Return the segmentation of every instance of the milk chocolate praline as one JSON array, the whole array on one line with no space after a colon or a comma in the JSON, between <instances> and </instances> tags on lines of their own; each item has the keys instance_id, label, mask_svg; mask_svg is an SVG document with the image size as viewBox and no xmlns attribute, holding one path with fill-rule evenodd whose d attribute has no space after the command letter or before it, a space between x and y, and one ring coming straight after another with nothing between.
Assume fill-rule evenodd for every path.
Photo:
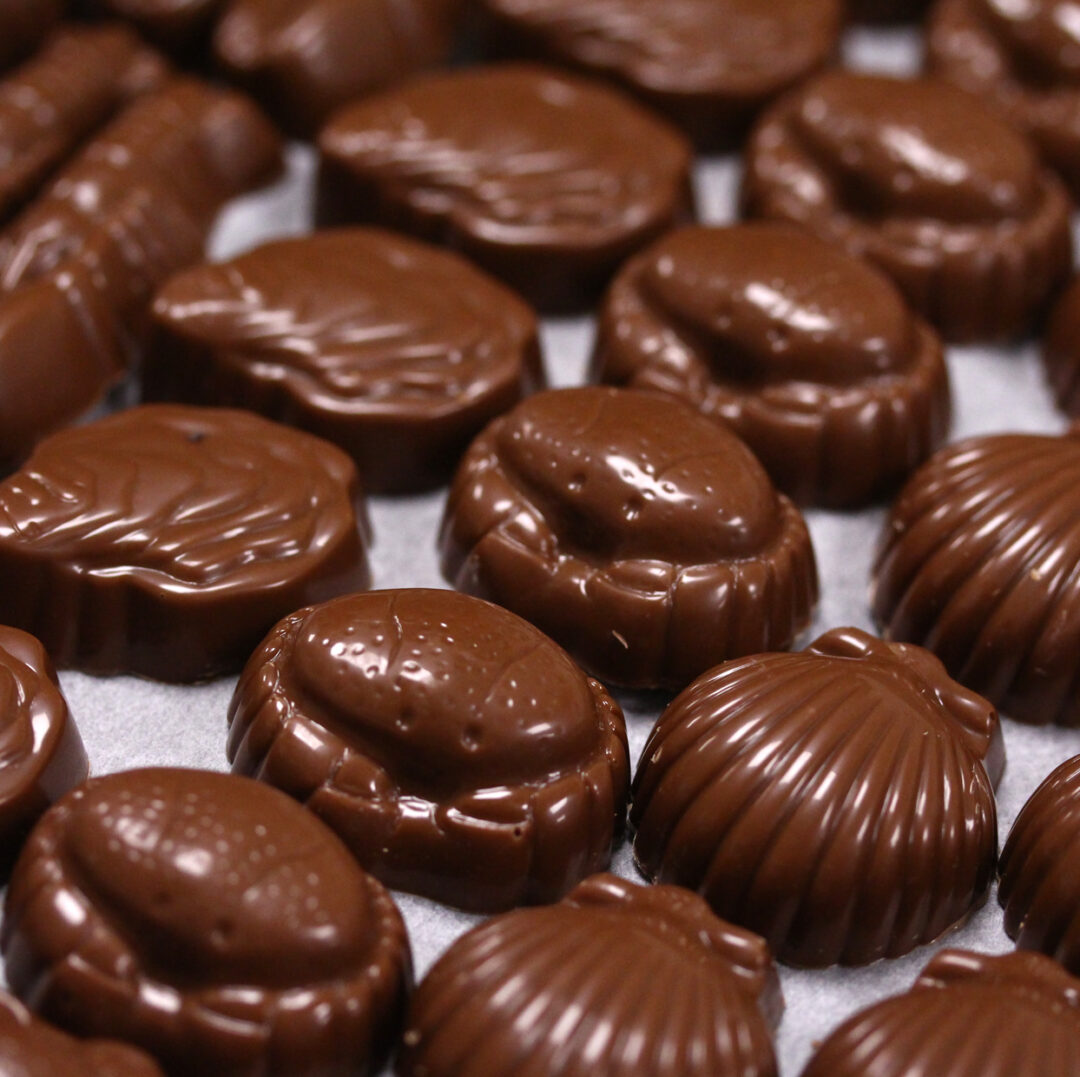
<instances>
[{"instance_id":1,"label":"milk chocolate praline","mask_svg":"<svg viewBox=\"0 0 1080 1077\"><path fill-rule=\"evenodd\" d=\"M1042 359L1046 374L1058 406L1072 417L1080 417L1080 278L1074 278L1051 312L1042 346Z\"/></svg>"},{"instance_id":2,"label":"milk chocolate praline","mask_svg":"<svg viewBox=\"0 0 1080 1077\"><path fill-rule=\"evenodd\" d=\"M617 276L602 307L592 373L598 380L677 395L711 418L728 423L762 460L776 484L797 502L838 506L859 505L890 489L945 439L950 411L948 378L940 340L927 324L911 312L891 281L877 270L803 231L772 223L754 223L728 228L691 227L672 233L629 262Z\"/></svg>"},{"instance_id":3,"label":"milk chocolate praline","mask_svg":"<svg viewBox=\"0 0 1080 1077\"><path fill-rule=\"evenodd\" d=\"M521 55L572 66L584 72L610 79L667 115L702 147L730 147L762 105L827 63L835 50L842 26L843 0L601 0L582 5L578 0L483 0L480 4L488 48L497 55Z\"/></svg>"},{"instance_id":4,"label":"milk chocolate praline","mask_svg":"<svg viewBox=\"0 0 1080 1077\"><path fill-rule=\"evenodd\" d=\"M971 438L941 450L911 477L892 507L882 536L874 570L873 614L889 637L929 646L958 681L987 697L1007 716L1030 724L1080 725L1077 655L1080 651L1080 426L1063 435L1005 434Z\"/></svg>"},{"instance_id":5,"label":"milk chocolate praline","mask_svg":"<svg viewBox=\"0 0 1080 1077\"><path fill-rule=\"evenodd\" d=\"M488 426L467 451L451 487L440 534L443 573L457 588L513 609L563 645L584 667L603 680L630 686L679 688L724 658L787 645L807 623L818 593L814 557L804 519L790 501L776 492L760 463L734 434L672 397L624 389L590 387L537 393Z\"/></svg>"},{"instance_id":6,"label":"milk chocolate praline","mask_svg":"<svg viewBox=\"0 0 1080 1077\"><path fill-rule=\"evenodd\" d=\"M598 682L585 676L560 647L513 613L452 591L407 589L346 596L296 613L280 622L248 663L231 703L228 754L235 771L268 781L296 797L338 832L362 865L388 885L488 913L521 904L556 900L583 877L608 865L613 841L622 831L629 781L628 748L621 709Z\"/></svg>"},{"instance_id":7,"label":"milk chocolate praline","mask_svg":"<svg viewBox=\"0 0 1080 1077\"><path fill-rule=\"evenodd\" d=\"M807 1077L1067 1077L1074 1075L1080 1051L1080 982L1049 960L1034 954L994 956L960 950L946 950L933 957L909 992L882 1000L849 1018L826 1039L801 1075Z\"/></svg>"},{"instance_id":8,"label":"milk chocolate praline","mask_svg":"<svg viewBox=\"0 0 1080 1077\"><path fill-rule=\"evenodd\" d=\"M495 65L415 78L403 86L347 106L336 113L320 134L321 169L317 216L324 225L359 221L384 224L456 248L548 312L585 309L625 258L692 213L690 181L691 149L681 135L646 109L603 85L533 65Z\"/></svg>"},{"instance_id":9,"label":"milk chocolate praline","mask_svg":"<svg viewBox=\"0 0 1080 1077\"><path fill-rule=\"evenodd\" d=\"M157 295L153 309L157 333L143 370L144 397L247 407L332 440L356 460L367 490L396 492L426 488L447 481L469 441L491 419L543 384L536 315L509 290L454 254L376 229L350 229L273 242L223 264L204 264L173 277Z\"/></svg>"},{"instance_id":10,"label":"milk chocolate praline","mask_svg":"<svg viewBox=\"0 0 1080 1077\"><path fill-rule=\"evenodd\" d=\"M1004 748L997 714L989 703L950 680L939 662L922 648L886 643L856 629L836 629L819 638L804 653L766 653L720 665L697 679L664 710L645 747L634 779L631 814L636 863L650 880L683 885L700 892L719 915L760 933L780 960L799 966L856 965L904 954L964 921L986 899L998 850L993 786L1004 768Z\"/></svg>"},{"instance_id":11,"label":"milk chocolate praline","mask_svg":"<svg viewBox=\"0 0 1080 1077\"><path fill-rule=\"evenodd\" d=\"M1034 146L979 101L948 84L929 79L901 79L838 71L827 73L786 96L763 115L748 145L742 191L743 208L748 215L792 221L872 262L890 274L913 305L951 341L1007 339L1029 330L1062 282L1071 262L1068 197L1058 177L1042 166Z\"/></svg>"},{"instance_id":12,"label":"milk chocolate praline","mask_svg":"<svg viewBox=\"0 0 1080 1077\"><path fill-rule=\"evenodd\" d=\"M305 603L367 586L366 529L353 462L327 442L240 411L160 405L133 409L54 435L41 444L25 466L0 484L0 619L36 634L59 665L100 673L131 672L168 681L198 680L240 667L264 633L287 611Z\"/></svg>"},{"instance_id":13,"label":"milk chocolate praline","mask_svg":"<svg viewBox=\"0 0 1080 1077\"><path fill-rule=\"evenodd\" d=\"M260 782L205 771L153 768L93 778L63 799L41 819L15 869L6 899L2 941L6 975L14 991L37 1012L79 1036L114 1036L154 1054L170 1077L348 1077L375 1072L394 1037L410 976L409 949L401 917L384 887L363 871L332 832L296 802Z\"/></svg>"},{"instance_id":14,"label":"milk chocolate praline","mask_svg":"<svg viewBox=\"0 0 1080 1077\"><path fill-rule=\"evenodd\" d=\"M526 1060L530 1077L640 1077L775 1077L777 1070L767 1025L776 1021L783 1003L769 951L760 938L717 919L697 896L674 886L642 887L608 874L587 879L558 905L511 912L488 921L457 940L433 967L415 993L396 1066L397 1077L518 1077Z\"/></svg>"}]
</instances>

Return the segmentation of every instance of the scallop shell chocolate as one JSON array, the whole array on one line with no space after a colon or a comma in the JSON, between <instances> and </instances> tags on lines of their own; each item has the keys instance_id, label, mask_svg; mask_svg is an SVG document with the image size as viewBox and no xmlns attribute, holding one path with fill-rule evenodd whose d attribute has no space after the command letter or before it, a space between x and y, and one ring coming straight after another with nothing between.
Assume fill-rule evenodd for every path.
<instances>
[{"instance_id":1,"label":"scallop shell chocolate","mask_svg":"<svg viewBox=\"0 0 1080 1077\"><path fill-rule=\"evenodd\" d=\"M951 681L934 657L920 648L885 643L857 629L835 629L801 652L763 654L723 664L699 678L664 710L645 747L633 785L631 817L635 860L648 879L690 887L703 895L718 914L761 934L781 961L800 966L853 965L901 955L944 934L986 899L998 850L993 786L1005 764L998 718L991 704Z\"/></svg>"},{"instance_id":2,"label":"scallop shell chocolate","mask_svg":"<svg viewBox=\"0 0 1080 1077\"><path fill-rule=\"evenodd\" d=\"M927 646L942 660L952 677L991 700L1006 716L1031 724L1080 725L1080 487L1080 426L1063 435L1005 434L972 438L940 450L911 477L891 509L874 569L873 613L888 637Z\"/></svg>"},{"instance_id":3,"label":"scallop shell chocolate","mask_svg":"<svg viewBox=\"0 0 1080 1077\"><path fill-rule=\"evenodd\" d=\"M433 967L415 993L396 1066L397 1077L516 1077L527 1070L531 1077L640 1077L774 1077L777 1071L768 1026L778 1018L782 1002L769 951L760 938L717 919L699 897L677 887L642 887L607 874L588 879L557 905L511 912L487 921L455 942Z\"/></svg>"}]
</instances>

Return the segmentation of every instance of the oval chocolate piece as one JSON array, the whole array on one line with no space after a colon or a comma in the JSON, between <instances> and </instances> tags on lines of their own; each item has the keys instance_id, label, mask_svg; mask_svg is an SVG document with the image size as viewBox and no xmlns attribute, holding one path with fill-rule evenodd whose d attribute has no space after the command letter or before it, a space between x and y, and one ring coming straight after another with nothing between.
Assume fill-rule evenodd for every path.
<instances>
[{"instance_id":1,"label":"oval chocolate piece","mask_svg":"<svg viewBox=\"0 0 1080 1077\"><path fill-rule=\"evenodd\" d=\"M874 571L873 615L890 638L918 643L932 650L956 679L989 699L1007 716L1030 724L1080 725L1076 659L1080 641L1080 427L1065 435L1002 434L968 439L939 451L911 477L893 506L884 529Z\"/></svg>"},{"instance_id":2,"label":"oval chocolate piece","mask_svg":"<svg viewBox=\"0 0 1080 1077\"><path fill-rule=\"evenodd\" d=\"M978 101L943 82L838 72L824 74L782 100L762 118L748 147L742 194L748 215L791 221L875 263L892 277L914 305L952 341L1004 338L1022 333L1041 312L1072 262L1067 196L1058 178L1041 166L1033 146Z\"/></svg>"},{"instance_id":3,"label":"oval chocolate piece","mask_svg":"<svg viewBox=\"0 0 1080 1077\"><path fill-rule=\"evenodd\" d=\"M1004 748L997 714L989 703L948 679L940 663L921 648L882 642L857 629L836 629L819 638L805 652L763 654L724 664L700 677L665 709L646 744L634 781L631 814L636 862L649 879L696 889L719 914L762 934L780 960L799 966L853 965L901 955L940 936L986 900L998 848L993 784L1004 769Z\"/></svg>"},{"instance_id":4,"label":"oval chocolate piece","mask_svg":"<svg viewBox=\"0 0 1080 1077\"><path fill-rule=\"evenodd\" d=\"M400 915L383 886L364 872L330 830L291 799L259 782L204 771L152 768L93 778L54 806L39 823L17 865L7 894L2 940L8 978L16 993L46 1017L80 1036L111 1036L136 1044L157 1057L168 1072L289 1077L346 1077L374 1071L393 1038L410 974L408 944Z\"/></svg>"},{"instance_id":5,"label":"oval chocolate piece","mask_svg":"<svg viewBox=\"0 0 1080 1077\"><path fill-rule=\"evenodd\" d=\"M102 673L131 672L163 680L191 681L240 667L258 641L282 614L308 602L368 586L369 576L364 545L366 518L357 519L357 480L353 462L331 444L245 412L160 405L132 409L88 425L63 431L42 442L26 465L0 484L0 617L39 636L58 665Z\"/></svg>"},{"instance_id":6,"label":"oval chocolate piece","mask_svg":"<svg viewBox=\"0 0 1080 1077\"><path fill-rule=\"evenodd\" d=\"M1049 960L1033 954L994 956L959 950L945 950L932 959L908 993L884 999L851 1017L827 1038L803 1072L802 1077L965 1077L1073 1077L1080 1052L1080 982Z\"/></svg>"},{"instance_id":7,"label":"oval chocolate piece","mask_svg":"<svg viewBox=\"0 0 1080 1077\"><path fill-rule=\"evenodd\" d=\"M527 1058L529 1073L538 1077L581 1077L598 1074L613 1077L774 1077L777 1072L768 1025L778 1019L782 1004L777 977L767 948L759 937L718 920L698 897L678 887L642 887L607 874L587 879L558 905L511 912L490 920L458 939L433 967L415 993L395 1070L399 1077L459 1077L480 1072L487 1077L516 1077Z\"/></svg>"},{"instance_id":8,"label":"oval chocolate piece","mask_svg":"<svg viewBox=\"0 0 1080 1077\"><path fill-rule=\"evenodd\" d=\"M270 243L224 264L204 264L173 277L158 294L153 308L157 332L143 371L145 397L247 407L332 440L356 459L367 490L396 492L426 488L447 481L469 441L491 419L543 384L536 316L512 292L458 256L379 230L351 229Z\"/></svg>"},{"instance_id":9,"label":"oval chocolate piece","mask_svg":"<svg viewBox=\"0 0 1080 1077\"><path fill-rule=\"evenodd\" d=\"M337 831L362 865L388 885L488 913L520 904L555 901L584 876L605 867L624 821L629 779L629 759L622 711L598 682L586 677L559 646L511 612L448 590L396 590L346 596L289 616L274 629L246 667L231 703L228 754L235 771L265 780L293 795Z\"/></svg>"},{"instance_id":10,"label":"oval chocolate piece","mask_svg":"<svg viewBox=\"0 0 1080 1077\"><path fill-rule=\"evenodd\" d=\"M322 165L318 214L326 224L368 219L455 247L547 311L584 308L599 291L622 260L692 212L689 171L692 151L682 137L646 110L606 87L537 66L508 65L476 68L418 78L404 86L342 108L319 137Z\"/></svg>"},{"instance_id":11,"label":"oval chocolate piece","mask_svg":"<svg viewBox=\"0 0 1080 1077\"><path fill-rule=\"evenodd\" d=\"M538 393L489 426L469 448L452 485L441 530L442 572L456 587L513 610L545 631L599 678L635 687L681 687L718 660L787 644L807 624L817 596L816 568L805 521L787 498L777 494L760 463L736 436L681 402L658 394L596 386Z\"/></svg>"},{"instance_id":12,"label":"oval chocolate piece","mask_svg":"<svg viewBox=\"0 0 1080 1077\"><path fill-rule=\"evenodd\" d=\"M680 397L706 415L729 424L763 462L777 485L798 502L842 506L862 504L893 486L945 439L950 411L948 376L938 335L910 311L891 281L872 267L801 231L766 222L726 228L689 227L669 234L626 265L614 281L603 305L593 360L593 376L610 383L665 392Z\"/></svg>"}]
</instances>

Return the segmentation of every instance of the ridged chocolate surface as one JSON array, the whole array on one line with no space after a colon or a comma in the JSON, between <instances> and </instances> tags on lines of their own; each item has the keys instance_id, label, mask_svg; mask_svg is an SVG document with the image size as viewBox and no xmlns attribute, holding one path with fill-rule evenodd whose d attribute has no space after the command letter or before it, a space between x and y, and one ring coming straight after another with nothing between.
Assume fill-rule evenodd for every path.
<instances>
[{"instance_id":1,"label":"ridged chocolate surface","mask_svg":"<svg viewBox=\"0 0 1080 1077\"><path fill-rule=\"evenodd\" d=\"M718 914L760 933L780 960L799 966L858 964L901 955L942 935L986 899L997 853L996 814L992 785L1004 767L1004 749L996 711L984 700L951 681L933 656L918 648L885 643L855 629L835 629L802 652L762 654L721 665L698 679L666 708L646 744L633 785L631 816L636 862L650 880L683 885L700 892Z\"/></svg>"},{"instance_id":2,"label":"ridged chocolate surface","mask_svg":"<svg viewBox=\"0 0 1080 1077\"><path fill-rule=\"evenodd\" d=\"M613 839L622 831L629 781L629 760L622 711L598 682L586 677L561 648L513 613L452 591L406 589L346 596L292 615L278 625L248 663L231 703L228 754L234 770L275 784L303 802L339 833L361 864L390 886L417 892L460 907L490 912L521 904L556 900L583 877L608 865Z\"/></svg>"},{"instance_id":3,"label":"ridged chocolate surface","mask_svg":"<svg viewBox=\"0 0 1080 1077\"><path fill-rule=\"evenodd\" d=\"M669 234L626 265L616 278L602 308L592 372L598 380L677 395L711 418L730 424L762 461L779 487L799 502L842 506L859 505L891 488L945 439L950 411L948 378L940 340L929 326L911 312L891 281L872 267L799 230L772 223L751 223L729 228L691 227Z\"/></svg>"},{"instance_id":4,"label":"ridged chocolate surface","mask_svg":"<svg viewBox=\"0 0 1080 1077\"><path fill-rule=\"evenodd\" d=\"M319 139L322 163L319 217L326 223L363 220L386 224L457 248L546 310L585 308L623 259L692 212L689 173L691 149L677 132L628 99L597 84L537 66L496 65L418 78L396 89L345 107L324 127Z\"/></svg>"},{"instance_id":5,"label":"ridged chocolate surface","mask_svg":"<svg viewBox=\"0 0 1080 1077\"><path fill-rule=\"evenodd\" d=\"M65 6L64 0L0 0L0 70L24 58L32 52L60 18Z\"/></svg>"},{"instance_id":6,"label":"ridged chocolate surface","mask_svg":"<svg viewBox=\"0 0 1080 1077\"><path fill-rule=\"evenodd\" d=\"M103 673L134 672L164 680L187 681L239 668L259 639L287 610L368 584L362 517L358 531L356 472L350 460L327 442L240 411L161 405L130 409L92 424L63 431L44 441L25 466L0 484L0 618L37 634L58 664Z\"/></svg>"},{"instance_id":7,"label":"ridged chocolate surface","mask_svg":"<svg viewBox=\"0 0 1080 1077\"><path fill-rule=\"evenodd\" d=\"M1076 1061L1080 1054L1080 981L1068 975L1052 962L1035 954L995 956L950 949L939 953L926 967L909 993L889 998L853 1016L830 1035L803 1072L802 1077L1030 1077L1071 1077L1076 1071Z\"/></svg>"},{"instance_id":8,"label":"ridged chocolate surface","mask_svg":"<svg viewBox=\"0 0 1080 1077\"><path fill-rule=\"evenodd\" d=\"M456 255L379 230L353 228L271 243L223 264L203 264L171 278L156 297L153 310L157 332L143 371L144 396L247 407L330 439L357 460L367 490L416 490L446 482L469 441L487 422L544 383L535 314L509 290Z\"/></svg>"},{"instance_id":9,"label":"ridged chocolate surface","mask_svg":"<svg viewBox=\"0 0 1080 1077\"><path fill-rule=\"evenodd\" d=\"M1009 717L1033 724L1080 725L1080 676L1076 661L1080 638L1080 429L1064 435L1003 434L972 438L941 450L913 475L892 508L884 530L874 572L873 615L891 638L920 644L934 651L957 680L988 698Z\"/></svg>"},{"instance_id":10,"label":"ridged chocolate surface","mask_svg":"<svg viewBox=\"0 0 1080 1077\"><path fill-rule=\"evenodd\" d=\"M791 502L776 492L762 467L738 437L679 401L656 394L600 386L538 393L487 427L465 454L448 497L440 538L444 576L458 588L516 611L560 643L599 678L637 687L681 687L710 666L729 657L787 645L807 623L817 596L816 570L806 524Z\"/></svg>"},{"instance_id":11,"label":"ridged chocolate surface","mask_svg":"<svg viewBox=\"0 0 1080 1077\"><path fill-rule=\"evenodd\" d=\"M15 992L44 1016L79 1036L116 1036L154 1054L171 1077L212 1073L217 1077L347 1077L372 1072L394 1034L408 984L410 960L403 922L387 891L359 867L329 829L287 797L261 783L205 771L153 768L93 778L44 815L19 861L7 894L2 939L6 974Z\"/></svg>"},{"instance_id":12,"label":"ridged chocolate surface","mask_svg":"<svg viewBox=\"0 0 1080 1077\"><path fill-rule=\"evenodd\" d=\"M943 82L830 71L787 96L766 112L748 145L742 191L744 209L749 215L791 221L875 264L891 275L913 304L950 340L971 341L1016 336L1029 328L1067 272L1071 261L1067 195L1057 176L1042 167L1033 145L976 99Z\"/></svg>"},{"instance_id":13,"label":"ridged chocolate surface","mask_svg":"<svg viewBox=\"0 0 1080 1077\"><path fill-rule=\"evenodd\" d=\"M487 921L454 943L419 986L411 1006L395 1072L401 1077L515 1077L526 1072L534 1077L573 1077L602 1074L612 1077L772 1077L777 1073L767 1022L777 1020L782 1003L769 951L760 938L717 919L697 896L676 887L641 887L607 874L588 879L558 905L512 912Z\"/></svg>"}]
</instances>

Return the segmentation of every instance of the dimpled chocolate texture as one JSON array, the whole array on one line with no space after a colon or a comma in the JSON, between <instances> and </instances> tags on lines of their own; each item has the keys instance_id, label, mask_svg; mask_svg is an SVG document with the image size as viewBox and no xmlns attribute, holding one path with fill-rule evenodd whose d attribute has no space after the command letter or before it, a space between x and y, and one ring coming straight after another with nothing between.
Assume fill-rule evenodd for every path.
<instances>
[{"instance_id":1,"label":"dimpled chocolate texture","mask_svg":"<svg viewBox=\"0 0 1080 1077\"><path fill-rule=\"evenodd\" d=\"M100 673L131 672L168 681L190 681L239 668L266 631L286 612L300 605L367 586L366 521L359 505L355 467L347 457L327 442L240 411L160 405L137 408L55 435L43 442L25 466L0 484L0 617L39 636L58 665Z\"/></svg>"},{"instance_id":2,"label":"dimpled chocolate texture","mask_svg":"<svg viewBox=\"0 0 1080 1077\"><path fill-rule=\"evenodd\" d=\"M783 99L763 115L748 146L741 196L747 215L790 220L872 262L890 274L913 305L953 341L1008 338L1028 330L1066 274L1072 258L1067 195L1058 177L1041 165L1033 145L974 98L942 82L926 79L905 80L836 71L821 76Z\"/></svg>"},{"instance_id":3,"label":"dimpled chocolate texture","mask_svg":"<svg viewBox=\"0 0 1080 1077\"><path fill-rule=\"evenodd\" d=\"M989 703L950 680L939 662L921 648L885 643L855 628L829 631L803 652L762 654L721 665L699 678L665 709L645 746L634 782L631 813L635 861L650 880L684 885L701 893L717 913L762 934L779 959L797 966L857 965L907 953L962 922L987 897L997 853L996 812L992 785L1004 769L1004 748L997 714Z\"/></svg>"},{"instance_id":4,"label":"dimpled chocolate texture","mask_svg":"<svg viewBox=\"0 0 1080 1077\"><path fill-rule=\"evenodd\" d=\"M397 1077L513 1077L526 1072L532 1077L640 1077L773 1077L777 1072L768 1025L777 1021L782 1005L778 980L767 948L759 937L718 920L698 897L678 887L642 887L608 874L587 879L558 905L512 912L488 921L457 940L433 967L414 995L396 1068Z\"/></svg>"},{"instance_id":5,"label":"dimpled chocolate texture","mask_svg":"<svg viewBox=\"0 0 1080 1077\"><path fill-rule=\"evenodd\" d=\"M736 436L679 401L653 393L589 386L536 394L490 425L469 448L451 487L440 535L443 573L457 588L513 609L563 645L584 667L602 679L634 687L682 687L702 671L728 657L786 646L807 623L818 593L815 562L805 521L787 498L777 494L760 463Z\"/></svg>"},{"instance_id":6,"label":"dimpled chocolate texture","mask_svg":"<svg viewBox=\"0 0 1080 1077\"><path fill-rule=\"evenodd\" d=\"M748 121L762 105L828 62L836 46L842 24L842 0L593 0L585 5L575 0L483 0L491 46L494 52L535 56L610 78L666 114L702 146L728 146L742 134Z\"/></svg>"},{"instance_id":7,"label":"dimpled chocolate texture","mask_svg":"<svg viewBox=\"0 0 1080 1077\"><path fill-rule=\"evenodd\" d=\"M449 590L399 590L346 596L292 615L278 625L247 665L231 704L228 755L236 771L271 782L297 798L338 832L362 865L391 887L417 892L460 907L489 912L523 904L556 900L585 875L608 866L614 837L621 833L629 785L628 751L622 711L599 683L584 675L561 648L513 613Z\"/></svg>"},{"instance_id":8,"label":"dimpled chocolate texture","mask_svg":"<svg viewBox=\"0 0 1080 1077\"><path fill-rule=\"evenodd\" d=\"M170 1077L353 1077L373 1071L395 1035L411 971L404 924L387 891L359 867L331 831L293 801L267 786L234 776L191 770L154 768L112 774L86 783L52 808L37 826L14 872L6 901L2 941L7 977L14 991L37 1012L79 1036L110 1036L135 1044L156 1057Z\"/></svg>"},{"instance_id":9,"label":"dimpled chocolate texture","mask_svg":"<svg viewBox=\"0 0 1080 1077\"><path fill-rule=\"evenodd\" d=\"M536 315L508 289L454 255L380 230L331 231L269 244L222 265L202 265L170 279L153 304L157 333L143 372L145 397L244 406L326 437L350 453L357 462L367 490L411 491L445 483L470 440L488 421L543 384Z\"/></svg>"},{"instance_id":10,"label":"dimpled chocolate texture","mask_svg":"<svg viewBox=\"0 0 1080 1077\"><path fill-rule=\"evenodd\" d=\"M16 998L0 993L0 1071L8 1077L55 1077L68 1074L92 1074L96 1077L162 1077L162 1071L150 1057L137 1049L117 1042L102 1040L80 1041L35 1018Z\"/></svg>"},{"instance_id":11,"label":"dimpled chocolate texture","mask_svg":"<svg viewBox=\"0 0 1080 1077\"><path fill-rule=\"evenodd\" d=\"M675 130L614 90L537 66L509 65L469 69L419 78L398 89L342 108L322 131L319 141L322 159L318 214L325 223L365 220L381 223L454 247L507 282L547 312L584 308L625 258L692 212L689 145Z\"/></svg>"},{"instance_id":12,"label":"dimpled chocolate texture","mask_svg":"<svg viewBox=\"0 0 1080 1077\"><path fill-rule=\"evenodd\" d=\"M78 729L70 715L49 658L39 641L18 629L0 626L0 872L7 875L31 827L50 804L88 777L88 761Z\"/></svg>"},{"instance_id":13,"label":"dimpled chocolate texture","mask_svg":"<svg viewBox=\"0 0 1080 1077\"><path fill-rule=\"evenodd\" d=\"M918 643L934 651L956 679L989 699L1007 716L1030 724L1080 725L1080 505L1080 427L1064 435L1002 434L969 439L939 451L911 477L891 509L881 540L874 570L873 615L890 638Z\"/></svg>"},{"instance_id":14,"label":"dimpled chocolate texture","mask_svg":"<svg viewBox=\"0 0 1080 1077\"><path fill-rule=\"evenodd\" d=\"M727 228L690 227L670 234L631 261L617 276L602 308L592 373L598 380L677 395L709 417L729 424L750 446L780 488L798 502L839 506L860 505L894 486L945 439L950 411L949 383L940 340L925 322L911 313L889 278L840 250L801 231L767 222Z\"/></svg>"},{"instance_id":15,"label":"dimpled chocolate texture","mask_svg":"<svg viewBox=\"0 0 1080 1077\"><path fill-rule=\"evenodd\" d=\"M1049 960L1034 954L994 956L959 950L944 950L932 959L908 993L888 998L854 1015L829 1036L803 1072L802 1077L1009 1077L1073 1077L1080 1052L1080 982Z\"/></svg>"}]
</instances>

